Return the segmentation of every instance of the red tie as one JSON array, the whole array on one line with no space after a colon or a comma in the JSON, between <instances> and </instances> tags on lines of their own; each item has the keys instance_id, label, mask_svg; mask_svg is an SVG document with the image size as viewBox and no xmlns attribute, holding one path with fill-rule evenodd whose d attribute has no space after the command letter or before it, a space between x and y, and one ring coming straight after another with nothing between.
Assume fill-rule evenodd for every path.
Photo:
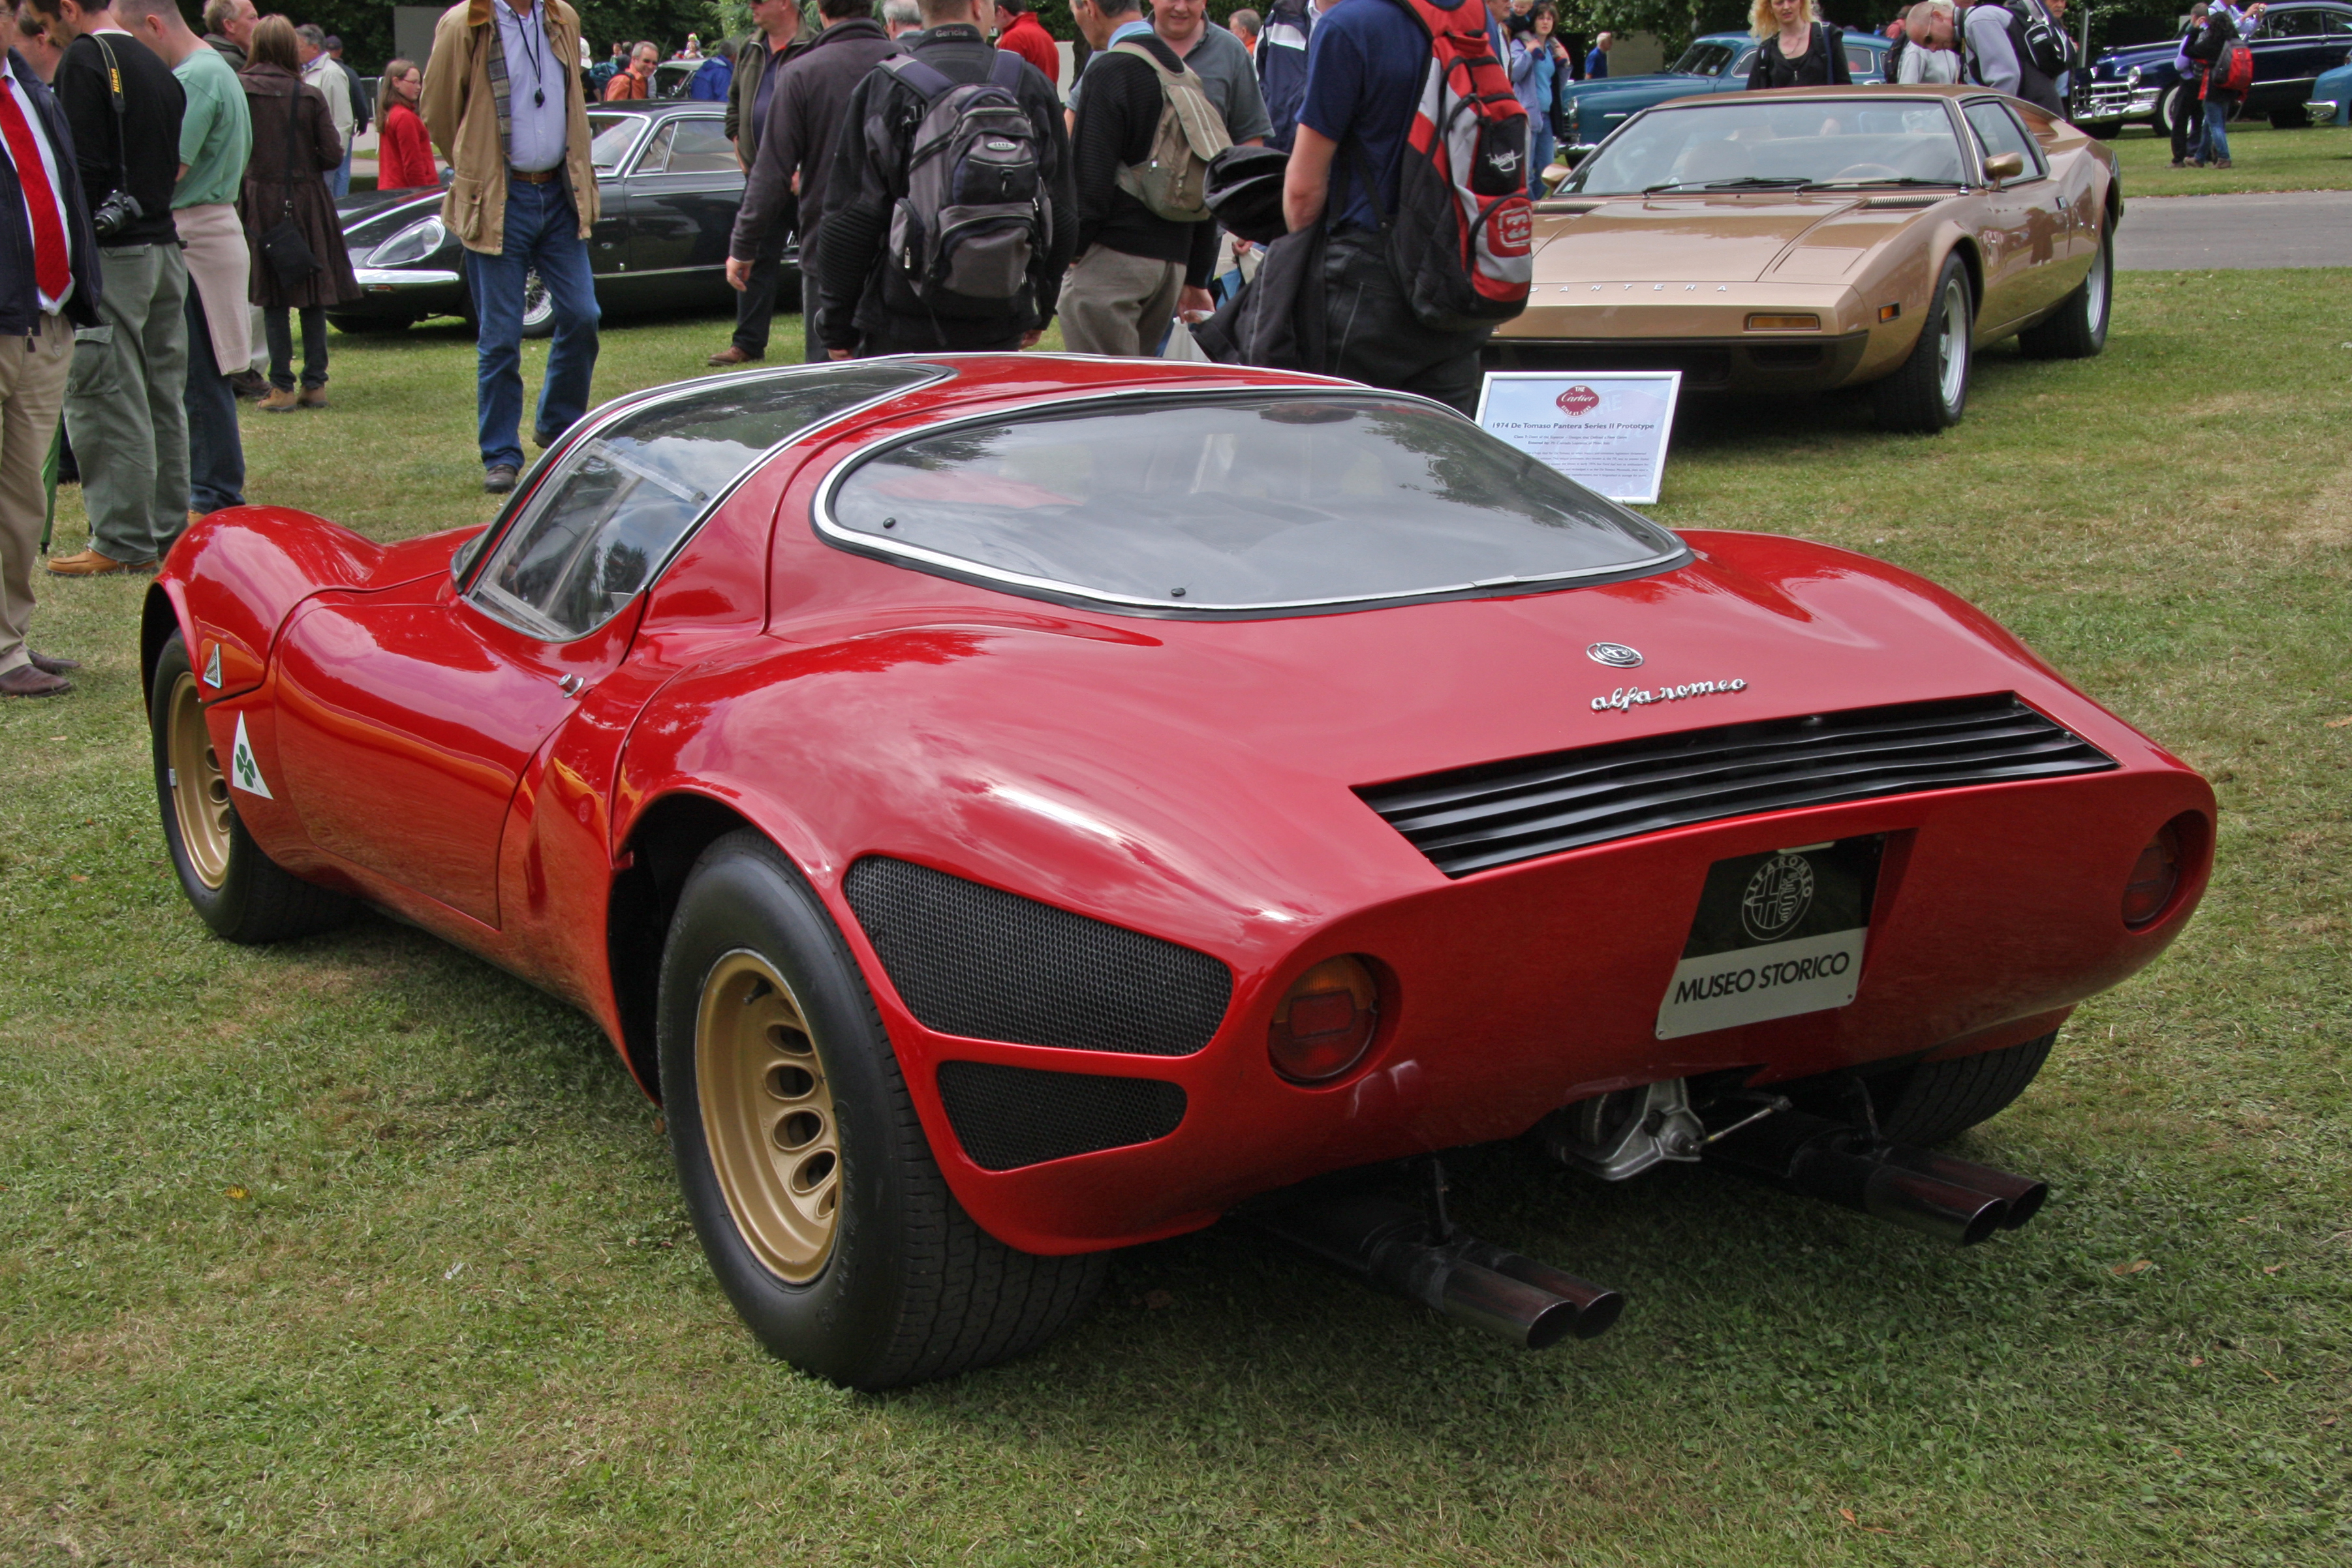
<instances>
[{"instance_id":1,"label":"red tie","mask_svg":"<svg viewBox=\"0 0 2352 1568\"><path fill-rule=\"evenodd\" d=\"M58 201L43 164L40 151L15 91L12 77L0 72L0 137L4 137L18 174L31 218L37 285L42 298L61 301L71 287L71 269L66 236L58 216Z\"/></svg>"}]
</instances>

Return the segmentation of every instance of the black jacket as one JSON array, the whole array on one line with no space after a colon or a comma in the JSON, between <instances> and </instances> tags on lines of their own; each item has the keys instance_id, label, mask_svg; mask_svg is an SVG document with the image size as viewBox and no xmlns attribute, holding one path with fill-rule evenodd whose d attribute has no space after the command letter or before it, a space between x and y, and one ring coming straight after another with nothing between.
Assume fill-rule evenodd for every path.
<instances>
[{"instance_id":1,"label":"black jacket","mask_svg":"<svg viewBox=\"0 0 2352 1568\"><path fill-rule=\"evenodd\" d=\"M26 59L12 48L7 61L47 140L60 172L60 194L67 211L68 249L74 287L61 312L76 328L99 325L101 277L87 201L79 180L69 175L76 164L76 145L67 120L52 93L38 79ZM38 331L41 312L35 279L33 240L22 192L12 159L0 156L0 339L28 337Z\"/></svg>"},{"instance_id":2,"label":"black jacket","mask_svg":"<svg viewBox=\"0 0 2352 1568\"><path fill-rule=\"evenodd\" d=\"M1097 244L1125 254L1182 265L1188 285L1205 287L1217 250L1217 225L1213 222L1182 223L1160 217L1116 184L1119 167L1146 162L1165 105L1159 77L1145 62L1121 51L1108 51L1101 66L1089 67L1072 136L1078 221L1075 255ZM1171 69L1181 68L1182 59L1153 35L1134 38Z\"/></svg>"},{"instance_id":3,"label":"black jacket","mask_svg":"<svg viewBox=\"0 0 2352 1568\"><path fill-rule=\"evenodd\" d=\"M1777 34L1767 37L1758 50L1748 78L1748 90L1764 90L1776 87L1851 85L1851 73L1840 38L1826 24L1815 22L1806 54L1794 61L1788 60L1780 53Z\"/></svg>"},{"instance_id":4,"label":"black jacket","mask_svg":"<svg viewBox=\"0 0 2352 1568\"><path fill-rule=\"evenodd\" d=\"M797 226L804 236L814 232L824 213L834 144L856 89L877 63L898 51L879 24L861 17L837 22L821 33L802 56L788 62L772 93L769 110L755 139L756 149L733 233L730 255L747 261L757 260L761 242L779 227ZM801 178L796 197L792 181L796 171Z\"/></svg>"},{"instance_id":5,"label":"black jacket","mask_svg":"<svg viewBox=\"0 0 2352 1568\"><path fill-rule=\"evenodd\" d=\"M748 171L755 156L762 128L755 112L759 91L772 55L763 31L754 30L737 43L722 123L726 136L737 143L739 157ZM815 35L804 25L783 52L778 68L791 64L812 47Z\"/></svg>"},{"instance_id":6,"label":"black jacket","mask_svg":"<svg viewBox=\"0 0 2352 1568\"><path fill-rule=\"evenodd\" d=\"M1041 175L1047 193L1048 241L1031 260L1028 288L1009 308L983 316L942 316L927 308L885 256L890 215L908 188L906 167L910 142L926 108L922 95L891 71L876 66L852 93L825 184L826 205L818 272L825 348L853 350L860 338L897 340L905 334L893 329L917 323L944 350L985 346L1014 332L1041 329L1053 315L1075 234L1069 143L1058 94L1035 68L1024 62L1016 99L1034 124ZM953 24L899 37L900 47L959 83L986 80L996 53L972 25Z\"/></svg>"},{"instance_id":7,"label":"black jacket","mask_svg":"<svg viewBox=\"0 0 2352 1568\"><path fill-rule=\"evenodd\" d=\"M64 51L56 77L56 97L73 130L82 191L93 212L119 183L119 172L127 168L129 191L140 203L142 215L117 232L107 243L110 246L178 243L171 211L185 101L184 89L158 56L126 34L110 33L80 35ZM124 99L121 128L118 130L105 65L109 51L121 69Z\"/></svg>"}]
</instances>

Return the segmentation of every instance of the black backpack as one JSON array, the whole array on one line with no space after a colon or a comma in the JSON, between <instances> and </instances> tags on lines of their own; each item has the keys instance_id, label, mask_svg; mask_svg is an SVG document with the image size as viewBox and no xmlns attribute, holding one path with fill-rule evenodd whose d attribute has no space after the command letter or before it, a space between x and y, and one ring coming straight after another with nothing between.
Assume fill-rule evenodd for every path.
<instances>
[{"instance_id":1,"label":"black backpack","mask_svg":"<svg viewBox=\"0 0 2352 1568\"><path fill-rule=\"evenodd\" d=\"M2021 57L2046 77L2055 78L2068 69L2074 57L2074 44L2063 29L2035 0L2005 0L2004 8L2010 13L2012 44Z\"/></svg>"},{"instance_id":2,"label":"black backpack","mask_svg":"<svg viewBox=\"0 0 2352 1568\"><path fill-rule=\"evenodd\" d=\"M908 55L880 63L923 97L925 107L907 153L908 193L895 205L888 235L888 256L918 298L929 306L954 301L1010 304L1026 289L1031 259L1049 245L1049 217L1037 150L1035 125L1015 97L1024 62L1015 53L998 51L986 81L959 82Z\"/></svg>"}]
</instances>

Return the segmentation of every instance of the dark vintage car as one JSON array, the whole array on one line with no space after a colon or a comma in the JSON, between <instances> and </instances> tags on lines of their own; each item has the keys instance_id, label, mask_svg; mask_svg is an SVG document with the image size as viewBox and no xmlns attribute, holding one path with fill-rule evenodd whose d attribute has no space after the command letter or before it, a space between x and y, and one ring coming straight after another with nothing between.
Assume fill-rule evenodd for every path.
<instances>
[{"instance_id":1,"label":"dark vintage car","mask_svg":"<svg viewBox=\"0 0 2352 1568\"><path fill-rule=\"evenodd\" d=\"M2318 76L2352 59L2352 5L2337 0L2289 0L2270 6L2250 41L2254 57L2254 82L2236 117L2265 117L2283 130L2307 124L2306 106ZM2194 101L2198 89L2193 76L2184 80L2174 67L2181 40L2178 37L2108 50L2093 64L2087 107L2074 120L2095 135L2111 135L2125 124L2147 123L2160 134L2168 134L2185 101Z\"/></svg>"},{"instance_id":2,"label":"dark vintage car","mask_svg":"<svg viewBox=\"0 0 2352 1568\"><path fill-rule=\"evenodd\" d=\"M729 305L733 297L723 277L729 240L746 183L732 144L723 134L723 104L680 101L603 106L589 114L602 205L589 249L599 304L607 315ZM457 242L440 219L440 189L356 193L337 203L362 298L330 312L330 321L344 331L395 329L433 316L472 317ZM543 337L552 331L552 309L535 276L529 283L524 335ZM786 267L796 266L796 250L787 250Z\"/></svg>"},{"instance_id":3,"label":"dark vintage car","mask_svg":"<svg viewBox=\"0 0 2352 1568\"><path fill-rule=\"evenodd\" d=\"M1561 95L1561 145L1571 154L1592 148L1633 113L1668 100L1706 92L1745 91L1759 42L1742 31L1713 34L1696 38L1680 57L1664 71L1583 81L1566 89ZM1882 82L1888 43L1883 37L1848 33L1842 41L1854 82Z\"/></svg>"}]
</instances>

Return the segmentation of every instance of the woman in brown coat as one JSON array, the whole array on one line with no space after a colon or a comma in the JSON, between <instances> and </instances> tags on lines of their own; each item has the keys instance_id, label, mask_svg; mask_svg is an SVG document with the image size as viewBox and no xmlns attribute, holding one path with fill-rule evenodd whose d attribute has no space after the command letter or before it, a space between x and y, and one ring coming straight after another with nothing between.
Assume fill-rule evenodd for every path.
<instances>
[{"instance_id":1,"label":"woman in brown coat","mask_svg":"<svg viewBox=\"0 0 2352 1568\"><path fill-rule=\"evenodd\" d=\"M253 256L249 299L263 308L273 390L258 406L270 413L326 406L327 361L325 308L361 298L325 177L340 167L343 152L321 93L299 80L295 29L284 17L272 16L256 25L248 45L249 63L239 74L252 120L252 149L237 205ZM317 265L308 275L289 280L265 254L268 235L290 220ZM299 311L304 356L300 393L294 392L289 309Z\"/></svg>"}]
</instances>

